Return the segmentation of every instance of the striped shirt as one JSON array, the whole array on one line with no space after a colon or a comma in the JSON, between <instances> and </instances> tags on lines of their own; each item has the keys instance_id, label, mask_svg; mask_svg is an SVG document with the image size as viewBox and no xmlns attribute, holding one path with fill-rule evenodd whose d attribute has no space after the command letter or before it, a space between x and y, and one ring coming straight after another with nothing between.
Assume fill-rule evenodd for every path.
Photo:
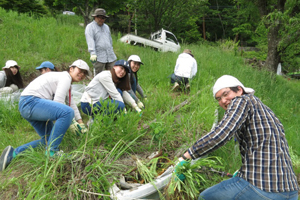
<instances>
[{"instance_id":1,"label":"striped shirt","mask_svg":"<svg viewBox=\"0 0 300 200\"><path fill-rule=\"evenodd\" d=\"M238 96L233 99L228 107L224 116L220 123L210 132L198 140L188 151L193 159L204 155L220 147L230 140L235 137L239 143L242 160L242 165L237 175L262 190L269 192L286 192L299 190L296 177L292 168L292 164L289 152L287 140L286 140L283 126L280 121L275 115L271 109L265 105L255 96L246 93L246 95Z\"/></svg>"}]
</instances>

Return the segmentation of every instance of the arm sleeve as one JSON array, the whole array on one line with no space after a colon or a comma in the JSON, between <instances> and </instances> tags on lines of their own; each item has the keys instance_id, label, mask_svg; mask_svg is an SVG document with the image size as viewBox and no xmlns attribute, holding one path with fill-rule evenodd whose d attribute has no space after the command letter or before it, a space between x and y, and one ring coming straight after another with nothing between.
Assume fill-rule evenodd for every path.
<instances>
[{"instance_id":1,"label":"arm sleeve","mask_svg":"<svg viewBox=\"0 0 300 200\"><path fill-rule=\"evenodd\" d=\"M66 98L68 96L70 87L71 87L71 82L70 77L62 77L58 83L57 86L54 97L53 101L59 102L60 103L65 104Z\"/></svg>"},{"instance_id":2,"label":"arm sleeve","mask_svg":"<svg viewBox=\"0 0 300 200\"><path fill-rule=\"evenodd\" d=\"M130 95L133 100L134 98L135 103L136 102L139 100L136 95L132 89L131 89L127 91Z\"/></svg>"},{"instance_id":3,"label":"arm sleeve","mask_svg":"<svg viewBox=\"0 0 300 200\"><path fill-rule=\"evenodd\" d=\"M191 77L195 76L197 72L197 64L196 59L193 64L191 73Z\"/></svg>"},{"instance_id":4,"label":"arm sleeve","mask_svg":"<svg viewBox=\"0 0 300 200\"><path fill-rule=\"evenodd\" d=\"M91 24L90 24L86 27L85 31L85 35L88 48L88 52L89 51L91 55L96 55L95 44L95 43L94 39L93 34L94 36Z\"/></svg>"},{"instance_id":5,"label":"arm sleeve","mask_svg":"<svg viewBox=\"0 0 300 200\"><path fill-rule=\"evenodd\" d=\"M145 98L144 92L142 88L138 83L137 85L137 92L142 96L140 97Z\"/></svg>"},{"instance_id":6,"label":"arm sleeve","mask_svg":"<svg viewBox=\"0 0 300 200\"><path fill-rule=\"evenodd\" d=\"M76 121L83 118L81 116L79 110L76 104L75 103L75 102L71 96L71 102L70 106L74 111L75 119Z\"/></svg>"},{"instance_id":7,"label":"arm sleeve","mask_svg":"<svg viewBox=\"0 0 300 200\"><path fill-rule=\"evenodd\" d=\"M237 98L232 100L231 104L228 108L221 122L210 132L206 135L201 138L190 148L187 150L193 159L203 156L211 152L224 145L232 138L234 134L242 125L245 121L247 116L248 110L248 106L246 100L242 98Z\"/></svg>"},{"instance_id":8,"label":"arm sleeve","mask_svg":"<svg viewBox=\"0 0 300 200\"><path fill-rule=\"evenodd\" d=\"M128 104L133 107L136 107L137 105L135 101L132 97L127 91L123 91L123 98L125 103Z\"/></svg>"},{"instance_id":9,"label":"arm sleeve","mask_svg":"<svg viewBox=\"0 0 300 200\"><path fill-rule=\"evenodd\" d=\"M112 99L117 100L123 102L123 99L121 95L118 91L115 85L112 80L112 77L110 76L99 76L99 81L103 86L106 90Z\"/></svg>"},{"instance_id":10,"label":"arm sleeve","mask_svg":"<svg viewBox=\"0 0 300 200\"><path fill-rule=\"evenodd\" d=\"M4 70L3 72L0 72L0 88L4 87L6 83L6 78Z\"/></svg>"}]
</instances>

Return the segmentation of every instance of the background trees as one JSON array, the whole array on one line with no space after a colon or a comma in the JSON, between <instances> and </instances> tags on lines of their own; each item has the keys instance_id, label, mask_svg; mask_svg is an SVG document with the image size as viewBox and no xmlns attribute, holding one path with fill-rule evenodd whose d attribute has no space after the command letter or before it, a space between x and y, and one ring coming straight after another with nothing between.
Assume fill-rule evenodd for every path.
<instances>
[{"instance_id":1,"label":"background trees","mask_svg":"<svg viewBox=\"0 0 300 200\"><path fill-rule=\"evenodd\" d=\"M54 16L60 13L64 10L70 10L83 17L85 26L92 20L91 15L97 7L105 8L107 12L111 17L107 21L112 30L124 33L136 33L141 36L148 37L150 33L162 28L172 31L177 37L181 43L197 43L205 41L214 42L221 40L232 40L239 43L240 46L247 46L258 47L261 51L258 56L265 61L265 68L275 73L279 62L283 63L285 71L294 71L299 69L300 60L299 56L300 48L300 42L298 41L300 36L300 1L294 0L203 0L116 0L112 1L96 0L44 0L44 6L41 1L15 0L10 1L4 0L0 0L0 6L8 10L15 10L21 13L32 13L36 16L42 16L50 13Z\"/></svg>"}]
</instances>

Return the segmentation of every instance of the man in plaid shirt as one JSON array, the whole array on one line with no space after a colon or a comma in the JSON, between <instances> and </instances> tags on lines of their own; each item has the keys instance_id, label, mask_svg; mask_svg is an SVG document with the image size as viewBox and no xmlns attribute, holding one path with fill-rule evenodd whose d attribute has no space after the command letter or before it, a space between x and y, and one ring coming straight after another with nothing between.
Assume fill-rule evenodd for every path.
<instances>
[{"instance_id":1,"label":"man in plaid shirt","mask_svg":"<svg viewBox=\"0 0 300 200\"><path fill-rule=\"evenodd\" d=\"M184 163L186 159L195 159L211 152L222 146L234 137L235 137L240 147L240 152L242 159L242 165L235 177L224 181L203 191L200 195L199 199L211 200L212 199L270 199L274 200L285 199L298 199L298 186L296 177L293 170L287 142L285 135L283 126L271 109L262 103L260 99L253 95L255 90L245 87L239 80L232 76L228 75L224 75L217 80L213 88L213 94L221 107L226 110L223 118L213 130L201 138L190 148L183 155L179 160Z\"/></svg>"}]
</instances>

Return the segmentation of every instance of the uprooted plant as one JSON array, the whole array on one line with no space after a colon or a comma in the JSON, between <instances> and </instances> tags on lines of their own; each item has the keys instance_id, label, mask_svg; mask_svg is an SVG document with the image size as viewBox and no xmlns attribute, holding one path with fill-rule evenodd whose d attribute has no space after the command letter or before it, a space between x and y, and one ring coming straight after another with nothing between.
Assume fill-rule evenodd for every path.
<instances>
[{"instance_id":1,"label":"uprooted plant","mask_svg":"<svg viewBox=\"0 0 300 200\"><path fill-rule=\"evenodd\" d=\"M199 191L203 190L209 186L212 178L210 169L214 169L219 170L223 169L221 159L218 157L213 156L211 157L201 158L193 162L187 162L181 166L176 168L176 173L174 173L169 183L166 187L164 191L164 196L165 194L167 200L171 200L177 199L175 200L186 199L195 199L199 195ZM185 180L181 181L175 174L182 174L185 176Z\"/></svg>"}]
</instances>

